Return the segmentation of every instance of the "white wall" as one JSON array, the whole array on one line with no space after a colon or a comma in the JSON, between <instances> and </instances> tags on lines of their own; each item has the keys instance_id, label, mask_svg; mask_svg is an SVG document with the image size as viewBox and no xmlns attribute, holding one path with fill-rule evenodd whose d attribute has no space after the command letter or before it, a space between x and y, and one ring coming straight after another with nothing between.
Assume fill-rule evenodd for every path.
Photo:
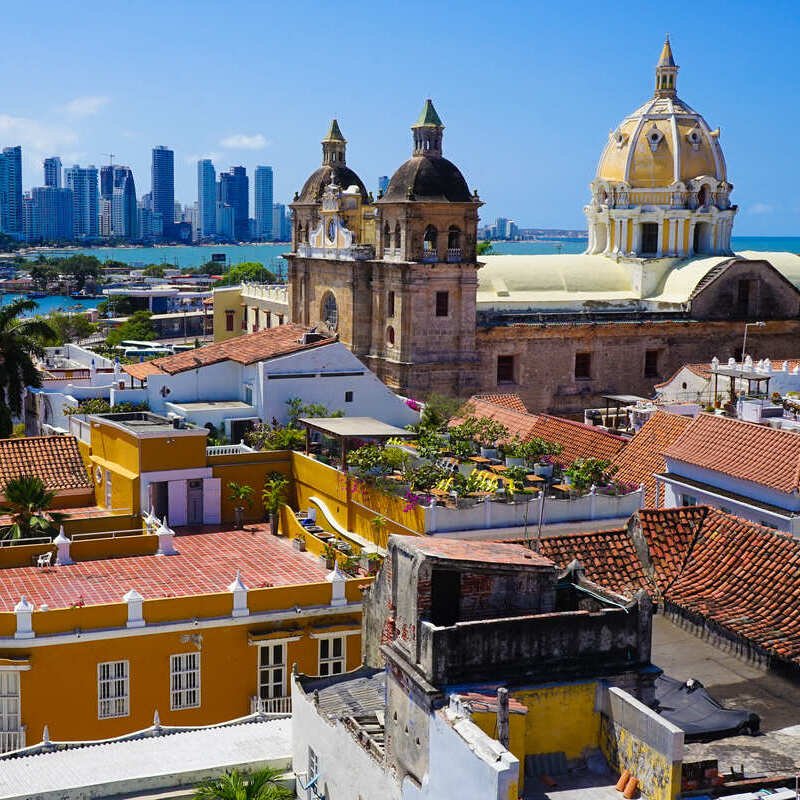
<instances>
[{"instance_id":1,"label":"white wall","mask_svg":"<svg viewBox=\"0 0 800 800\"><path fill-rule=\"evenodd\" d=\"M274 415L281 422L286 422L286 401L293 397L301 397L305 403L322 403L332 412L342 410L346 416L368 416L401 427L418 421L419 415L413 411L354 356L343 344L337 342L322 347L264 362L261 389L264 397L263 420L271 420ZM305 378L270 378L275 375L287 375L291 373L313 375ZM348 376L327 376L338 372L359 372L363 374ZM353 391L353 402L346 403L344 394Z\"/></svg>"},{"instance_id":2,"label":"white wall","mask_svg":"<svg viewBox=\"0 0 800 800\"><path fill-rule=\"evenodd\" d=\"M302 791L300 780L305 786L311 778L307 775L309 746L313 749L318 758L320 779L316 785L319 795L337 800L400 800L400 787L386 771L354 739L352 734L339 722L329 722L322 718L314 706L312 697L305 694L292 678L292 753L293 769L298 778L296 795L304 800L317 797L310 791Z\"/></svg>"},{"instance_id":3,"label":"white wall","mask_svg":"<svg viewBox=\"0 0 800 800\"><path fill-rule=\"evenodd\" d=\"M148 400L152 411L156 413L166 413L166 402L174 403L222 400L242 400L242 365L229 361L219 363L172 375L164 375L160 374L148 376L147 383ZM162 396L161 390L165 387L171 391L166 396Z\"/></svg>"},{"instance_id":4,"label":"white wall","mask_svg":"<svg viewBox=\"0 0 800 800\"><path fill-rule=\"evenodd\" d=\"M437 712L431 717L430 738L429 772L420 789L409 778L404 781L402 789L402 800L504 800L517 794L510 791L518 785L519 760L498 742L488 736L469 719L459 715L448 708Z\"/></svg>"}]
</instances>

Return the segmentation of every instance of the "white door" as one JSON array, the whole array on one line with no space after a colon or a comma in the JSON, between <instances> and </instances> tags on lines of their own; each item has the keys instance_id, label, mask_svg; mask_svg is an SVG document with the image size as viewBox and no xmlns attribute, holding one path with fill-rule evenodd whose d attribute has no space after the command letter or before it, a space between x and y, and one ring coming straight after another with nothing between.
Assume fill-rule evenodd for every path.
<instances>
[{"instance_id":1,"label":"white door","mask_svg":"<svg viewBox=\"0 0 800 800\"><path fill-rule=\"evenodd\" d=\"M187 481L187 524L192 525L199 525L203 523L203 495L204 483L203 479L192 479Z\"/></svg>"},{"instance_id":2,"label":"white door","mask_svg":"<svg viewBox=\"0 0 800 800\"><path fill-rule=\"evenodd\" d=\"M0 670L0 752L5 752L23 747L25 743L22 734L20 714L20 690L19 675L18 671Z\"/></svg>"},{"instance_id":3,"label":"white door","mask_svg":"<svg viewBox=\"0 0 800 800\"><path fill-rule=\"evenodd\" d=\"M168 481L168 521L170 526L178 526L187 524L187 480L180 480Z\"/></svg>"},{"instance_id":4,"label":"white door","mask_svg":"<svg viewBox=\"0 0 800 800\"><path fill-rule=\"evenodd\" d=\"M203 505L203 524L219 524L221 521L221 478L207 478L203 480L203 493L202 497Z\"/></svg>"}]
</instances>

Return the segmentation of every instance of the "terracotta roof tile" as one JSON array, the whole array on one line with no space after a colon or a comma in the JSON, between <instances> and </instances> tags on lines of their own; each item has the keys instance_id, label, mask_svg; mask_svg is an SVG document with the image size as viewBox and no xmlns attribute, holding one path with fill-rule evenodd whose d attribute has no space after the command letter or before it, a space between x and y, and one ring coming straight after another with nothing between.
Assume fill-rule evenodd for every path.
<instances>
[{"instance_id":1,"label":"terracotta roof tile","mask_svg":"<svg viewBox=\"0 0 800 800\"><path fill-rule=\"evenodd\" d=\"M557 461L567 465L577 458L585 458L589 457L611 459L625 446L628 440L624 438L583 423L545 414L524 413L492 402L479 395L471 398L465 405L460 418L451 421L451 425L458 424L465 416L488 417L501 423L507 427L512 438L518 437L524 441L537 437L562 446L563 450Z\"/></svg>"},{"instance_id":2,"label":"terracotta roof tile","mask_svg":"<svg viewBox=\"0 0 800 800\"><path fill-rule=\"evenodd\" d=\"M788 493L800 489L800 435L789 432L738 420L702 413L695 418L679 437L664 453L668 457L743 480L752 482Z\"/></svg>"},{"instance_id":3,"label":"terracotta roof tile","mask_svg":"<svg viewBox=\"0 0 800 800\"><path fill-rule=\"evenodd\" d=\"M229 360L245 365L329 344L335 340L328 337L306 344L302 343L302 336L310 331L307 327L292 323L236 337L191 350L137 364L124 366L124 370L137 379L143 379L152 374L175 374Z\"/></svg>"},{"instance_id":4,"label":"terracotta roof tile","mask_svg":"<svg viewBox=\"0 0 800 800\"><path fill-rule=\"evenodd\" d=\"M588 579L619 594L630 596L641 588L651 588L643 570L632 541L626 530L611 530L609 531L569 534L542 538L540 549L543 554L557 563L560 567L565 568L575 559L579 560Z\"/></svg>"},{"instance_id":5,"label":"terracotta roof tile","mask_svg":"<svg viewBox=\"0 0 800 800\"><path fill-rule=\"evenodd\" d=\"M77 439L73 436L57 436L30 437L0 440L0 492L8 480L25 475L34 475L40 477L48 490L84 489L93 492L93 487L80 454Z\"/></svg>"},{"instance_id":6,"label":"terracotta roof tile","mask_svg":"<svg viewBox=\"0 0 800 800\"><path fill-rule=\"evenodd\" d=\"M634 437L615 457L612 463L616 468L616 478L627 483L644 484L646 491L646 506L656 506L656 484L654 473L663 472L665 468L663 453L680 435L691 421L689 417L657 410Z\"/></svg>"},{"instance_id":7,"label":"terracotta roof tile","mask_svg":"<svg viewBox=\"0 0 800 800\"><path fill-rule=\"evenodd\" d=\"M518 394L510 393L497 393L493 394L483 394L473 396L477 399L522 413L527 414L528 410L524 403Z\"/></svg>"}]
</instances>

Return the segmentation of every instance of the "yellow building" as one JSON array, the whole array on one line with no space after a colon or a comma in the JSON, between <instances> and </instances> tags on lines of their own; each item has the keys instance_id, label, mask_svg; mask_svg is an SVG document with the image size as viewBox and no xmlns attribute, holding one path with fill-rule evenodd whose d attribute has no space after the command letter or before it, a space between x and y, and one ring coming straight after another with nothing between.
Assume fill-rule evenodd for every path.
<instances>
[{"instance_id":1,"label":"yellow building","mask_svg":"<svg viewBox=\"0 0 800 800\"><path fill-rule=\"evenodd\" d=\"M278 326L288 322L288 297L286 285L254 284L242 284L235 286L218 288L213 290L214 342L223 341L243 334Z\"/></svg>"}]
</instances>

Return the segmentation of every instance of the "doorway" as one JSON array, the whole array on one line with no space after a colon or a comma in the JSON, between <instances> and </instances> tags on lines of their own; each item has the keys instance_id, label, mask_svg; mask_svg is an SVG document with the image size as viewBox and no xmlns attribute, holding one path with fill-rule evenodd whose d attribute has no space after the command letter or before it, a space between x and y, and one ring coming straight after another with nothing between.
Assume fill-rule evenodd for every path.
<instances>
[{"instance_id":1,"label":"doorway","mask_svg":"<svg viewBox=\"0 0 800 800\"><path fill-rule=\"evenodd\" d=\"M151 483L149 488L150 496L150 507L156 516L160 519L168 518L168 483L165 481Z\"/></svg>"},{"instance_id":2,"label":"doorway","mask_svg":"<svg viewBox=\"0 0 800 800\"><path fill-rule=\"evenodd\" d=\"M448 570L438 570L434 569L431 578L431 622L437 626L452 626L458 621L460 608L460 590L461 576L459 572Z\"/></svg>"},{"instance_id":3,"label":"doorway","mask_svg":"<svg viewBox=\"0 0 800 800\"><path fill-rule=\"evenodd\" d=\"M187 480L187 525L201 525L203 522L203 479Z\"/></svg>"},{"instance_id":4,"label":"doorway","mask_svg":"<svg viewBox=\"0 0 800 800\"><path fill-rule=\"evenodd\" d=\"M658 241L659 227L657 223L643 223L641 226L641 251L642 255L656 255L658 251Z\"/></svg>"},{"instance_id":5,"label":"doorway","mask_svg":"<svg viewBox=\"0 0 800 800\"><path fill-rule=\"evenodd\" d=\"M713 234L712 227L709 223L701 222L696 224L694 231L693 249L695 254L709 254L713 252L712 243L712 236Z\"/></svg>"}]
</instances>

